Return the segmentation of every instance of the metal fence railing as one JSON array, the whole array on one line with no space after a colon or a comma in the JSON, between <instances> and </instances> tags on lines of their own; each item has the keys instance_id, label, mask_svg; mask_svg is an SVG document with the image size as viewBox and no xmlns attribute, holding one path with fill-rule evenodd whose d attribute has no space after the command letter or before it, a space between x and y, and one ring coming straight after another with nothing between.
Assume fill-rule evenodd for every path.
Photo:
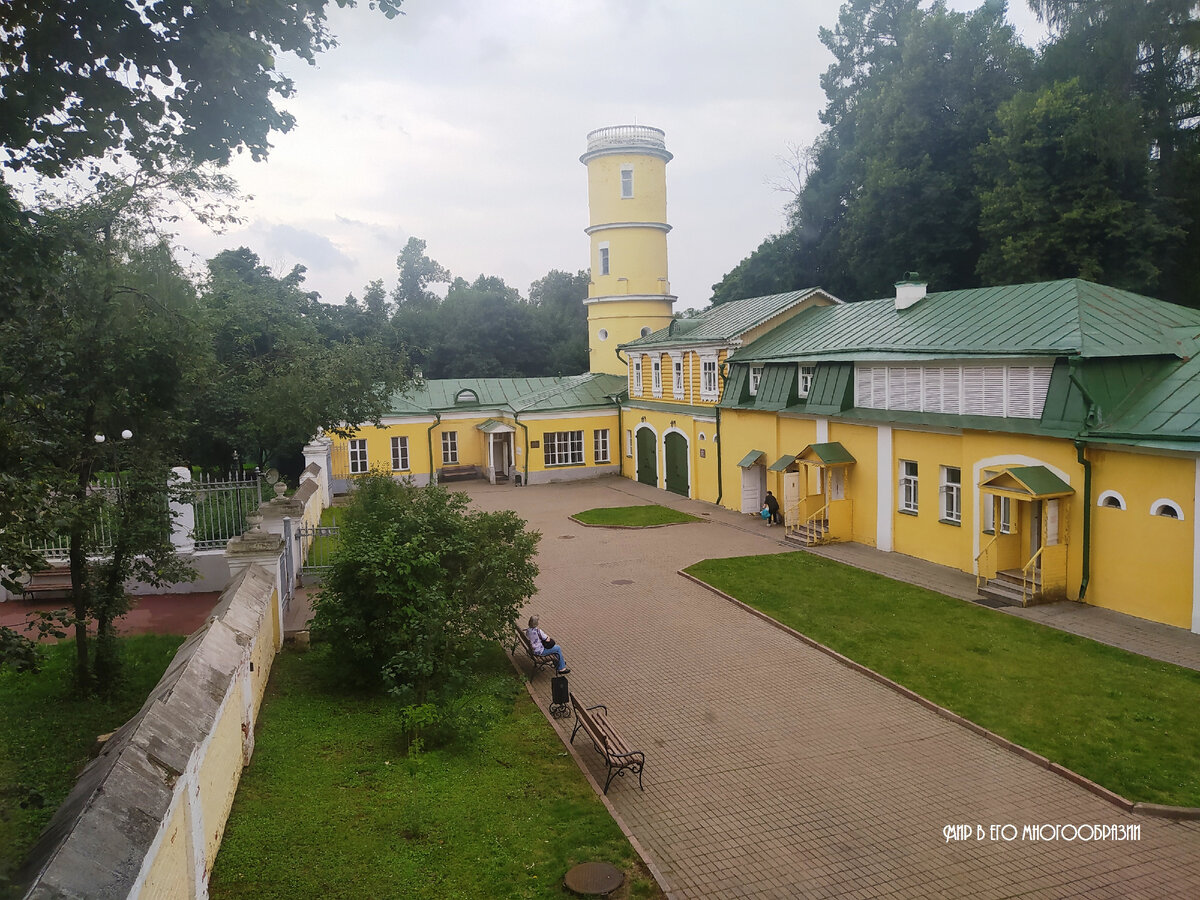
<instances>
[{"instance_id":1,"label":"metal fence railing","mask_svg":"<svg viewBox=\"0 0 1200 900\"><path fill-rule=\"evenodd\" d=\"M222 549L230 539L245 533L248 529L246 516L258 510L263 498L261 475L218 477L202 474L193 477L188 488L194 513L193 536L197 550Z\"/></svg>"}]
</instances>

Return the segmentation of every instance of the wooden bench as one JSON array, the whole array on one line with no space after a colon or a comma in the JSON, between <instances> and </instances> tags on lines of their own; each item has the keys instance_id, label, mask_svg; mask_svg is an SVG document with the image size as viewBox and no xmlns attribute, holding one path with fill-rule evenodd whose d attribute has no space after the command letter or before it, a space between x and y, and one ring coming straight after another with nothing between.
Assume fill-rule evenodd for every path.
<instances>
[{"instance_id":1,"label":"wooden bench","mask_svg":"<svg viewBox=\"0 0 1200 900\"><path fill-rule=\"evenodd\" d=\"M483 477L477 466L464 466L445 466L440 470L438 479L439 483L477 479Z\"/></svg>"},{"instance_id":2,"label":"wooden bench","mask_svg":"<svg viewBox=\"0 0 1200 900\"><path fill-rule=\"evenodd\" d=\"M557 663L558 659L556 654L548 654L540 655L535 653L525 631L514 625L515 639L510 649L510 655L515 656L517 646L521 647L534 666L533 674L537 674L540 669L547 667L557 671Z\"/></svg>"},{"instance_id":3,"label":"wooden bench","mask_svg":"<svg viewBox=\"0 0 1200 900\"><path fill-rule=\"evenodd\" d=\"M605 795L615 775L624 775L626 770L638 775L640 789L644 790L642 775L645 759L643 752L630 749L625 741L615 730L607 718L607 708L602 705L584 707L572 693L569 698L577 721L571 737L572 744L579 730L583 729L591 740L595 749L604 757L608 773L604 788Z\"/></svg>"},{"instance_id":4,"label":"wooden bench","mask_svg":"<svg viewBox=\"0 0 1200 900\"><path fill-rule=\"evenodd\" d=\"M52 568L32 573L29 578L22 586L22 595L24 600L31 601L38 594L57 592L68 592L73 588L69 569L62 567L52 567Z\"/></svg>"}]
</instances>

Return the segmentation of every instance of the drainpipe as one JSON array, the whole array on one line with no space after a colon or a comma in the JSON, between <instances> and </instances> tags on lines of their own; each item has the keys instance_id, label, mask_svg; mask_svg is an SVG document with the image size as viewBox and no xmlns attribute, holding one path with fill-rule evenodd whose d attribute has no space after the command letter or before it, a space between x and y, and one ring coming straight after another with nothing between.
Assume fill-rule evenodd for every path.
<instances>
[{"instance_id":1,"label":"drainpipe","mask_svg":"<svg viewBox=\"0 0 1200 900\"><path fill-rule=\"evenodd\" d=\"M522 463L524 467L522 474L522 486L529 486L528 473L529 441L528 434L528 427L519 420L519 413L510 404L510 409L513 414L514 422L523 429L524 437L523 456Z\"/></svg>"},{"instance_id":2,"label":"drainpipe","mask_svg":"<svg viewBox=\"0 0 1200 900\"><path fill-rule=\"evenodd\" d=\"M1090 578L1090 548L1092 468L1090 460L1086 459L1085 452L1086 444L1081 440L1077 439L1074 443L1077 453L1077 460L1083 466L1084 474L1084 502L1082 574L1080 588L1079 601L1084 601Z\"/></svg>"},{"instance_id":3,"label":"drainpipe","mask_svg":"<svg viewBox=\"0 0 1200 900\"><path fill-rule=\"evenodd\" d=\"M718 493L715 503L720 506L723 493L722 464L721 419L721 411L720 402L723 397L724 382L727 377L728 362L724 362L719 369L719 374L722 382L718 397L718 404L716 408L716 422L715 441L717 445L717 465Z\"/></svg>"},{"instance_id":4,"label":"drainpipe","mask_svg":"<svg viewBox=\"0 0 1200 900\"><path fill-rule=\"evenodd\" d=\"M436 471L434 467L434 459L432 439L432 432L440 423L442 418L440 413L436 412L434 414L436 418L435 422L430 426L427 432L428 449L430 468L430 484L436 484Z\"/></svg>"}]
</instances>

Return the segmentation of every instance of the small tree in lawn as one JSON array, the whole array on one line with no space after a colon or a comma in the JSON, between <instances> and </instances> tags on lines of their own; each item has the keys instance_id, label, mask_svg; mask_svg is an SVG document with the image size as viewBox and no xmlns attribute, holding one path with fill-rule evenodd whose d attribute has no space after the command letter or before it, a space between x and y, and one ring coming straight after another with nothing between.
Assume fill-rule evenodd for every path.
<instances>
[{"instance_id":1,"label":"small tree in lawn","mask_svg":"<svg viewBox=\"0 0 1200 900\"><path fill-rule=\"evenodd\" d=\"M360 687L386 686L401 700L410 724L436 717L435 704L489 641L503 640L524 603L534 592L537 567L533 559L540 535L526 530L524 521L510 511L489 512L469 511L467 496L436 486L417 488L374 473L357 480L352 500L341 519L338 550L315 605L314 634L329 643L343 676Z\"/></svg>"}]
</instances>

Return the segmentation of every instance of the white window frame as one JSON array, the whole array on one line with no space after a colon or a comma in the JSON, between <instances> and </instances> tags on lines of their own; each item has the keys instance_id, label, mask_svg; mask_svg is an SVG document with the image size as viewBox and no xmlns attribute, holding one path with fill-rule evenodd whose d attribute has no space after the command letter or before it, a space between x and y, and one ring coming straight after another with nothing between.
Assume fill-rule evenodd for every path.
<instances>
[{"instance_id":1,"label":"white window frame","mask_svg":"<svg viewBox=\"0 0 1200 900\"><path fill-rule=\"evenodd\" d=\"M543 433L543 453L544 465L548 468L584 464L583 431L579 430Z\"/></svg>"},{"instance_id":2,"label":"white window frame","mask_svg":"<svg viewBox=\"0 0 1200 900\"><path fill-rule=\"evenodd\" d=\"M441 433L442 439L442 459L443 465L456 465L459 461L457 438L457 431L444 431Z\"/></svg>"},{"instance_id":3,"label":"white window frame","mask_svg":"<svg viewBox=\"0 0 1200 900\"><path fill-rule=\"evenodd\" d=\"M408 440L407 436L392 436L391 441L392 471L408 471L410 467Z\"/></svg>"},{"instance_id":4,"label":"white window frame","mask_svg":"<svg viewBox=\"0 0 1200 900\"><path fill-rule=\"evenodd\" d=\"M597 429L593 431L594 459L596 463L611 463L609 437L610 433L608 429Z\"/></svg>"},{"instance_id":5,"label":"white window frame","mask_svg":"<svg viewBox=\"0 0 1200 900\"><path fill-rule=\"evenodd\" d=\"M348 446L349 458L349 471L351 475L366 474L369 470L369 460L366 439L351 439Z\"/></svg>"},{"instance_id":6,"label":"white window frame","mask_svg":"<svg viewBox=\"0 0 1200 900\"><path fill-rule=\"evenodd\" d=\"M763 366L750 366L749 373L749 392L752 397L757 395L759 386L763 372Z\"/></svg>"},{"instance_id":7,"label":"white window frame","mask_svg":"<svg viewBox=\"0 0 1200 900\"><path fill-rule=\"evenodd\" d=\"M633 166L629 164L621 165L620 174L621 199L630 199L634 198Z\"/></svg>"},{"instance_id":8,"label":"white window frame","mask_svg":"<svg viewBox=\"0 0 1200 900\"><path fill-rule=\"evenodd\" d=\"M662 394L662 374L661 357L656 356L652 360L651 366L652 372L652 392L654 397L661 398Z\"/></svg>"},{"instance_id":9,"label":"white window frame","mask_svg":"<svg viewBox=\"0 0 1200 900\"><path fill-rule=\"evenodd\" d=\"M601 242L598 247L599 257L598 264L599 274L603 276L609 275L611 267L610 252L610 246L608 242Z\"/></svg>"},{"instance_id":10,"label":"white window frame","mask_svg":"<svg viewBox=\"0 0 1200 900\"><path fill-rule=\"evenodd\" d=\"M804 399L808 397L811 390L815 375L816 365L811 365L799 364L798 387L798 394L799 398Z\"/></svg>"},{"instance_id":11,"label":"white window frame","mask_svg":"<svg viewBox=\"0 0 1200 900\"><path fill-rule=\"evenodd\" d=\"M962 504L961 467L941 466L940 471L941 521L961 524Z\"/></svg>"},{"instance_id":12,"label":"white window frame","mask_svg":"<svg viewBox=\"0 0 1200 900\"><path fill-rule=\"evenodd\" d=\"M630 390L632 394L640 396L643 392L642 360L642 356L638 355L631 360L631 381Z\"/></svg>"},{"instance_id":13,"label":"white window frame","mask_svg":"<svg viewBox=\"0 0 1200 900\"><path fill-rule=\"evenodd\" d=\"M630 429L626 429L625 436L625 456L628 458L632 458L633 454L633 431Z\"/></svg>"},{"instance_id":14,"label":"white window frame","mask_svg":"<svg viewBox=\"0 0 1200 900\"><path fill-rule=\"evenodd\" d=\"M681 356L675 355L671 357L672 361L673 381L673 395L675 399L684 399L684 388L683 361Z\"/></svg>"},{"instance_id":15,"label":"white window frame","mask_svg":"<svg viewBox=\"0 0 1200 900\"><path fill-rule=\"evenodd\" d=\"M701 399L705 401L715 401L719 399L718 360L715 356L707 357L701 356Z\"/></svg>"},{"instance_id":16,"label":"white window frame","mask_svg":"<svg viewBox=\"0 0 1200 900\"><path fill-rule=\"evenodd\" d=\"M909 514L917 514L919 510L919 469L917 461L901 459L899 463L898 498L900 511Z\"/></svg>"},{"instance_id":17,"label":"white window frame","mask_svg":"<svg viewBox=\"0 0 1200 900\"><path fill-rule=\"evenodd\" d=\"M1173 519L1180 521L1184 521L1184 514L1181 506L1174 501L1167 498L1159 498L1150 505L1150 513L1152 516ZM1170 509L1170 513L1165 511Z\"/></svg>"},{"instance_id":18,"label":"white window frame","mask_svg":"<svg viewBox=\"0 0 1200 900\"><path fill-rule=\"evenodd\" d=\"M1110 508L1125 511L1127 507L1126 501L1120 493L1112 490L1106 490L1099 495L1097 502L1097 506L1103 508Z\"/></svg>"}]
</instances>

